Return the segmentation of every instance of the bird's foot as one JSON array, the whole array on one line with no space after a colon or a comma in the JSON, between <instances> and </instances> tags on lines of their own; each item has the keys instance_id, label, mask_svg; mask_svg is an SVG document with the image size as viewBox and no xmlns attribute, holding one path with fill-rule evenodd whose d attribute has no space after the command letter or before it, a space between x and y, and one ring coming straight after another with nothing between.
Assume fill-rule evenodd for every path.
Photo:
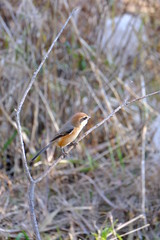
<instances>
[{"instance_id":1,"label":"bird's foot","mask_svg":"<svg viewBox=\"0 0 160 240\"><path fill-rule=\"evenodd\" d=\"M64 159L67 155L67 153L63 147L62 150L63 157Z\"/></svg>"},{"instance_id":2,"label":"bird's foot","mask_svg":"<svg viewBox=\"0 0 160 240\"><path fill-rule=\"evenodd\" d=\"M79 144L75 141L74 141L70 143L69 146L73 146L74 148Z\"/></svg>"}]
</instances>

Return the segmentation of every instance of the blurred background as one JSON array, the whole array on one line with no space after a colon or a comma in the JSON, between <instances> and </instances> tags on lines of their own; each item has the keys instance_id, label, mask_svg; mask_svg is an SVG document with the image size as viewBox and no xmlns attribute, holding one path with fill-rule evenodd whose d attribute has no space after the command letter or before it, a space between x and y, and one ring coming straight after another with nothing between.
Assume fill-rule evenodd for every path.
<instances>
[{"instance_id":1,"label":"blurred background","mask_svg":"<svg viewBox=\"0 0 160 240\"><path fill-rule=\"evenodd\" d=\"M54 39L67 19L70 13L76 6L80 9L72 18L46 61L25 101L21 114L21 121L26 154L28 161L34 156L37 151L48 143L62 124L74 113L80 111L85 112L92 117L85 129L90 128L110 114L117 107L124 102L160 89L160 2L156 0L91 0L60 1L46 0L38 1L28 0L17 1L0 0L0 7L0 175L0 226L5 229L12 229L10 234L0 232L1 239L21 239L22 235L26 238L32 239L32 229L28 207L27 191L28 185L22 164L22 158L19 140L16 127L15 110L31 78ZM160 95L154 96L135 103L120 111L110 120L87 136L43 181L38 184L35 195L35 207L42 239L156 239L160 239L160 144ZM55 146L39 157L31 170L34 177L38 176L53 162L58 150ZM146 214L146 220L141 216L142 212ZM151 225L147 228L143 227L147 223ZM127 233L125 237L119 237Z\"/></svg>"}]
</instances>

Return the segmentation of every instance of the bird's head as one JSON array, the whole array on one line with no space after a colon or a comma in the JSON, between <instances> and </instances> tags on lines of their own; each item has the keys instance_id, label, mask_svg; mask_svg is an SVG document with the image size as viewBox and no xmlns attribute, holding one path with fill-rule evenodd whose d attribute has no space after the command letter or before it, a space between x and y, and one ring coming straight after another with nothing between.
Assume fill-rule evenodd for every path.
<instances>
[{"instance_id":1,"label":"bird's head","mask_svg":"<svg viewBox=\"0 0 160 240\"><path fill-rule=\"evenodd\" d=\"M82 112L77 112L79 113L74 114L71 119L71 121L74 127L81 127L81 129L87 124L89 119L91 119L89 118L91 117L86 114Z\"/></svg>"}]
</instances>

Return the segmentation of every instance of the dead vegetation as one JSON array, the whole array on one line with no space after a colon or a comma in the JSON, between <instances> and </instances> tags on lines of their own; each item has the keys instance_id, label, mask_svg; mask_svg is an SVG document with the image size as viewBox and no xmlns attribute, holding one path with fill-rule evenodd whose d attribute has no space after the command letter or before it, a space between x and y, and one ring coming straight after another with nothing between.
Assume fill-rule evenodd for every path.
<instances>
[{"instance_id":1,"label":"dead vegetation","mask_svg":"<svg viewBox=\"0 0 160 240\"><path fill-rule=\"evenodd\" d=\"M15 118L15 110L34 71L41 61L46 51L66 20L72 9L78 6L80 10L67 27L48 58L26 100L21 113L21 119L25 148L28 161L42 147L47 144L62 123L66 121L70 115L78 111L83 111L89 114L92 118L86 129L91 127L102 120L117 107L125 101L156 91L160 89L160 33L160 18L157 14L160 9L160 5L150 0L146 6L136 5L136 1L130 1L134 7L131 11L128 1L85 1L81 0L73 1L2 1L0 3L0 150L0 233L1 239L15 239L23 231L33 240L33 235L28 206L27 192L28 184L22 165L22 159ZM44 180L37 185L35 197L35 209L42 239L102 239L106 235L110 239L115 239L124 234L123 239L160 239L160 206L159 199L160 151L159 147L160 137L159 124L160 98L158 94L132 105L119 112L109 121L86 137ZM47 153L39 158L32 170L32 174L36 177L47 168L58 154L54 146ZM121 22L124 21L124 16L128 18L122 26L126 26L124 31L121 30ZM150 226L146 228L148 222ZM143 229L134 231L142 227Z\"/></svg>"}]
</instances>

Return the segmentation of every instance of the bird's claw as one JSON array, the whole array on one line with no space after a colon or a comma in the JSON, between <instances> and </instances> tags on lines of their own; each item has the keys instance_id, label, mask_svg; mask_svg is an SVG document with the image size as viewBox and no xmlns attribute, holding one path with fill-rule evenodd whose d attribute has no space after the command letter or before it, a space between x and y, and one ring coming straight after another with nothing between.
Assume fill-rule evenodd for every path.
<instances>
[{"instance_id":1,"label":"bird's claw","mask_svg":"<svg viewBox=\"0 0 160 240\"><path fill-rule=\"evenodd\" d=\"M79 144L75 141L74 140L71 144L70 142L70 146L73 146L74 148Z\"/></svg>"},{"instance_id":2,"label":"bird's claw","mask_svg":"<svg viewBox=\"0 0 160 240\"><path fill-rule=\"evenodd\" d=\"M63 147L62 150L63 157L64 159L67 155L67 153Z\"/></svg>"}]
</instances>

